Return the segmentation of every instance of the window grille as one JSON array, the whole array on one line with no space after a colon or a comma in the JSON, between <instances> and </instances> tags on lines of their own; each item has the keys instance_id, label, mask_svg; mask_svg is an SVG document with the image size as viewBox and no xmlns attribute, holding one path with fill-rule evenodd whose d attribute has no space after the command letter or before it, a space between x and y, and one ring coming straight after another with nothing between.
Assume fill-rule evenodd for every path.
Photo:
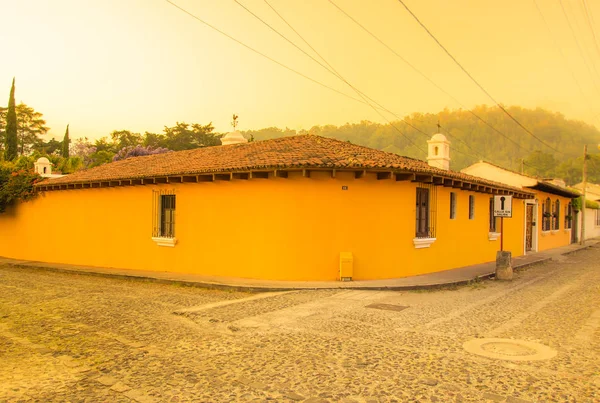
<instances>
[{"instance_id":1,"label":"window grille","mask_svg":"<svg viewBox=\"0 0 600 403\"><path fill-rule=\"evenodd\" d=\"M176 198L174 191L158 190L153 190L153 224L152 237L170 238L175 238L175 220Z\"/></svg>"},{"instance_id":2,"label":"window grille","mask_svg":"<svg viewBox=\"0 0 600 403\"><path fill-rule=\"evenodd\" d=\"M416 238L435 238L436 234L436 217L437 213L436 209L437 203L437 190L435 186L431 184L426 184L420 183L416 189Z\"/></svg>"},{"instance_id":3,"label":"window grille","mask_svg":"<svg viewBox=\"0 0 600 403\"><path fill-rule=\"evenodd\" d=\"M542 231L549 231L551 227L551 209L552 207L550 198L547 198L542 206Z\"/></svg>"},{"instance_id":4,"label":"window grille","mask_svg":"<svg viewBox=\"0 0 600 403\"><path fill-rule=\"evenodd\" d=\"M454 219L456 218L456 214L457 202L456 193L452 192L450 192L450 219Z\"/></svg>"},{"instance_id":5,"label":"window grille","mask_svg":"<svg viewBox=\"0 0 600 403\"><path fill-rule=\"evenodd\" d=\"M566 207L565 205L565 212L564 223L565 229L571 229L572 227L572 222L573 218L572 214L573 214L572 204L570 201Z\"/></svg>"},{"instance_id":6,"label":"window grille","mask_svg":"<svg viewBox=\"0 0 600 403\"><path fill-rule=\"evenodd\" d=\"M489 232L496 232L497 226L497 217L494 216L494 197L491 197L489 201Z\"/></svg>"},{"instance_id":7,"label":"window grille","mask_svg":"<svg viewBox=\"0 0 600 403\"><path fill-rule=\"evenodd\" d=\"M470 220L474 219L475 201L475 197L472 195L470 195L469 198L469 218Z\"/></svg>"},{"instance_id":8,"label":"window grille","mask_svg":"<svg viewBox=\"0 0 600 403\"><path fill-rule=\"evenodd\" d=\"M600 226L600 210L595 210L595 226Z\"/></svg>"},{"instance_id":9,"label":"window grille","mask_svg":"<svg viewBox=\"0 0 600 403\"><path fill-rule=\"evenodd\" d=\"M552 229L554 230L558 230L560 221L559 222L560 216L560 200L557 199L554 204L554 208L552 216Z\"/></svg>"}]
</instances>

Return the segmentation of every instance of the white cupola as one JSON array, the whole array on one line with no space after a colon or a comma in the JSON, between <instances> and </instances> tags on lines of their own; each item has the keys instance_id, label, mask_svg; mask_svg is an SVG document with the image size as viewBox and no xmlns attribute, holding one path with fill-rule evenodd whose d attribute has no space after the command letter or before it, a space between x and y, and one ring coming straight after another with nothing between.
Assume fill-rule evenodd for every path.
<instances>
[{"instance_id":1,"label":"white cupola","mask_svg":"<svg viewBox=\"0 0 600 403\"><path fill-rule=\"evenodd\" d=\"M34 164L34 169L36 173L43 177L50 177L52 173L52 166L49 160L45 157L40 157Z\"/></svg>"},{"instance_id":2,"label":"white cupola","mask_svg":"<svg viewBox=\"0 0 600 403\"><path fill-rule=\"evenodd\" d=\"M449 170L450 158L450 143L444 135L440 133L436 133L431 139L427 141L428 145L428 154L427 161L430 166L446 170Z\"/></svg>"},{"instance_id":3,"label":"white cupola","mask_svg":"<svg viewBox=\"0 0 600 403\"><path fill-rule=\"evenodd\" d=\"M234 144L247 143L248 141L237 129L238 122L237 121L238 116L234 114L233 116L233 120L231 123L234 129L234 131L227 134L221 138L222 145L229 145Z\"/></svg>"}]
</instances>

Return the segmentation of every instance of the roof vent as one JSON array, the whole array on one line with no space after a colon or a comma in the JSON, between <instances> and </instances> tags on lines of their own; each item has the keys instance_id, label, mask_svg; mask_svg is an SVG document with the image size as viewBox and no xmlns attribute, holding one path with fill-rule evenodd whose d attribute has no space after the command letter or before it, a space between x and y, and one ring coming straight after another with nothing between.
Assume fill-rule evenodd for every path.
<instances>
[{"instance_id":1,"label":"roof vent","mask_svg":"<svg viewBox=\"0 0 600 403\"><path fill-rule=\"evenodd\" d=\"M235 114L233 114L233 119L231 123L235 131L229 133L221 138L222 145L227 145L243 143L247 143L248 141L237 129L238 121L237 123L238 116Z\"/></svg>"}]
</instances>

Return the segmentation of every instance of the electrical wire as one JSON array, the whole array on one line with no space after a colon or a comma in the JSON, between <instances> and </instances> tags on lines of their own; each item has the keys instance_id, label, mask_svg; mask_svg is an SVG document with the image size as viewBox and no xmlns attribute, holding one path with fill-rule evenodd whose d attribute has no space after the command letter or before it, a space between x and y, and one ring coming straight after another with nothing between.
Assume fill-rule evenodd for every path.
<instances>
[{"instance_id":1,"label":"electrical wire","mask_svg":"<svg viewBox=\"0 0 600 403\"><path fill-rule=\"evenodd\" d=\"M577 86L582 97L586 103L591 113L592 117L596 118L600 121L598 118L598 114L595 114L589 100L585 94L582 87L579 82L574 72L571 68L566 58L555 37L552 33L551 29L538 4L537 5L537 0L533 0L533 2L556 48L562 59L565 66L569 71L573 79Z\"/></svg>"},{"instance_id":2,"label":"electrical wire","mask_svg":"<svg viewBox=\"0 0 600 403\"><path fill-rule=\"evenodd\" d=\"M588 8L586 0L581 0L581 6L583 10L584 14L586 18L587 25L592 35L592 36L596 51L598 54L599 57L600 55L600 46L599 46L595 31L591 16L590 17L591 12L587 10L589 9Z\"/></svg>"},{"instance_id":3,"label":"electrical wire","mask_svg":"<svg viewBox=\"0 0 600 403\"><path fill-rule=\"evenodd\" d=\"M382 118L404 137L414 146L426 155L427 151L418 146L407 134L403 132L367 100L369 100L384 110L398 118L414 129L423 133L421 130L407 122L402 118L372 99L352 85L330 64L300 35L298 31L293 28L281 14L277 12L273 6L265 0L265 2L286 25L291 28L310 49L320 58L326 63L324 64L320 62L284 35L237 0L233 1L240 6L250 14L305 55L346 84L352 89Z\"/></svg>"},{"instance_id":4,"label":"electrical wire","mask_svg":"<svg viewBox=\"0 0 600 403\"><path fill-rule=\"evenodd\" d=\"M560 6L571 33L576 44L580 55L583 60L586 67L591 78L591 80L599 94L600 94L600 89L597 84L593 73L585 56L581 46L566 12L562 0L559 1ZM594 64L592 63L595 72L598 77L598 72L596 69Z\"/></svg>"},{"instance_id":5,"label":"electrical wire","mask_svg":"<svg viewBox=\"0 0 600 403\"><path fill-rule=\"evenodd\" d=\"M479 88L513 121L522 129L531 136L542 144L556 152L564 155L563 152L548 144L538 137L528 129L500 104L457 60L441 43L410 9L404 2L403 0L398 0L398 1L428 34L439 46Z\"/></svg>"},{"instance_id":6,"label":"electrical wire","mask_svg":"<svg viewBox=\"0 0 600 403\"><path fill-rule=\"evenodd\" d=\"M314 83L350 99L363 103L366 103L362 100L354 97L316 80L284 64L260 51L255 49L234 37L221 30L188 11L178 5L170 0L165 0L165 1L186 14L212 29L251 51L292 72Z\"/></svg>"},{"instance_id":7,"label":"electrical wire","mask_svg":"<svg viewBox=\"0 0 600 403\"><path fill-rule=\"evenodd\" d=\"M413 70L424 78L435 87L457 103L477 119L496 133L512 143L520 149L530 154L530 151L525 149L522 145L515 141L492 125L487 121L472 110L468 108L455 97L444 89L416 67L408 61L392 48L372 32L353 17L332 0L328 0L332 5L382 45Z\"/></svg>"}]
</instances>

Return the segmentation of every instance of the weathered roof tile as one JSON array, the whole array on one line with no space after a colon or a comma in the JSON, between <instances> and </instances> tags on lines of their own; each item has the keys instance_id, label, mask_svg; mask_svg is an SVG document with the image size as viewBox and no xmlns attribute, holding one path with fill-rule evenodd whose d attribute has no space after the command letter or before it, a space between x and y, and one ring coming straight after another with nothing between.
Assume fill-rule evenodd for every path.
<instances>
[{"instance_id":1,"label":"weathered roof tile","mask_svg":"<svg viewBox=\"0 0 600 403\"><path fill-rule=\"evenodd\" d=\"M300 168L331 168L391 169L416 173L429 174L466 181L496 188L517 191L521 194L531 193L524 190L461 173L443 170L429 166L426 162L334 139L311 135L302 135L233 145L209 147L183 151L131 158L80 171L60 178L48 179L38 183L36 186L84 183L100 181L112 181L167 176L257 170L255 169Z\"/></svg>"}]
</instances>

